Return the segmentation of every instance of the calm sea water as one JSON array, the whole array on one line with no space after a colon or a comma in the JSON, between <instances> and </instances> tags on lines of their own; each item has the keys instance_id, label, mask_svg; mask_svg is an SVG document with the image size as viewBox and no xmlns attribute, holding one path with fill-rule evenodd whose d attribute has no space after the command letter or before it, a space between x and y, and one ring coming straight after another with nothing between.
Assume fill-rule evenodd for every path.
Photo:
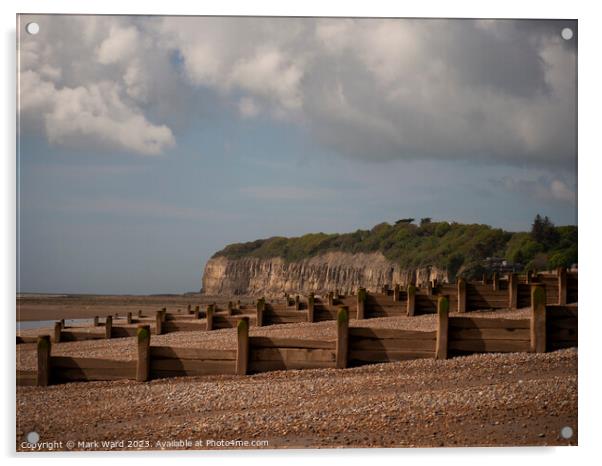
<instances>
[{"instance_id":1,"label":"calm sea water","mask_svg":"<svg viewBox=\"0 0 602 466\"><path fill-rule=\"evenodd\" d=\"M17 331L29 329L53 327L56 320L41 320L37 321L20 321L16 322L16 329ZM92 324L93 319L65 319L65 326L69 326L80 325L86 323Z\"/></svg>"}]
</instances>

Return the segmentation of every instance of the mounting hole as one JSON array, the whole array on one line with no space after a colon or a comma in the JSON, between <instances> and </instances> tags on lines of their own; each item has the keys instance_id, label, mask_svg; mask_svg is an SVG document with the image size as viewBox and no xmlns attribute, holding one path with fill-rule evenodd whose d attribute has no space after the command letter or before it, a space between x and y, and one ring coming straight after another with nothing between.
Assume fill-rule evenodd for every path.
<instances>
[{"instance_id":1,"label":"mounting hole","mask_svg":"<svg viewBox=\"0 0 602 466\"><path fill-rule=\"evenodd\" d=\"M37 432L33 431L31 432L29 432L26 436L27 442L32 444L36 444L38 443L40 439L40 435Z\"/></svg>"},{"instance_id":2,"label":"mounting hole","mask_svg":"<svg viewBox=\"0 0 602 466\"><path fill-rule=\"evenodd\" d=\"M39 33L40 28L39 24L35 22L31 22L26 25L26 30L28 34L35 35Z\"/></svg>"},{"instance_id":3,"label":"mounting hole","mask_svg":"<svg viewBox=\"0 0 602 466\"><path fill-rule=\"evenodd\" d=\"M573 434L573 430L570 426L566 426L562 428L560 433L562 438L564 439L568 439L572 438Z\"/></svg>"},{"instance_id":4,"label":"mounting hole","mask_svg":"<svg viewBox=\"0 0 602 466\"><path fill-rule=\"evenodd\" d=\"M561 32L561 37L565 40L571 40L573 37L573 30L570 28L563 28Z\"/></svg>"}]
</instances>

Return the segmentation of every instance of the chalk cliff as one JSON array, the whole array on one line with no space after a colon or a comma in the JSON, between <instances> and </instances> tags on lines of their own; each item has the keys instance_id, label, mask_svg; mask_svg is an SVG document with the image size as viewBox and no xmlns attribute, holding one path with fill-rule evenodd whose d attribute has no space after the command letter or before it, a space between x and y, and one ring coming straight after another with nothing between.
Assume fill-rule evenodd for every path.
<instances>
[{"instance_id":1,"label":"chalk cliff","mask_svg":"<svg viewBox=\"0 0 602 466\"><path fill-rule=\"evenodd\" d=\"M434 279L440 282L448 281L447 271L432 267L413 269L403 269L397 264L388 260L380 252L355 254L339 252L328 252L323 254L294 262L288 262L279 257L265 259L246 257L232 259L222 256L214 257L207 262L202 279L202 293L209 295L248 295L272 297L280 297L284 292L306 294L312 291L317 292L337 289L344 293L348 293L362 285L370 291L377 291L382 285L398 283L405 286L415 278L417 284Z\"/></svg>"}]
</instances>

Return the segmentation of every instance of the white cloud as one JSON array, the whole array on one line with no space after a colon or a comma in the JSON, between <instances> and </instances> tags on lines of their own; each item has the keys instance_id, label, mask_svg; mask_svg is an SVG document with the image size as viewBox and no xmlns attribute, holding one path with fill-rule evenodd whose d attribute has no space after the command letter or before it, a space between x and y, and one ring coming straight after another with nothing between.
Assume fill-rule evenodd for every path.
<instances>
[{"instance_id":1,"label":"white cloud","mask_svg":"<svg viewBox=\"0 0 602 466\"><path fill-rule=\"evenodd\" d=\"M576 155L576 49L559 38L560 21L497 21L437 20L168 17L160 18L112 17L57 17L53 40L35 41L28 39L21 46L21 70L37 73L40 87L24 100L45 102L39 118L53 120L57 99L42 98L48 92L66 90L87 89L70 94L97 102L103 121L88 118L86 126L70 133L86 135L96 142L105 140L140 153L162 152L173 143L172 123L207 109L187 107L189 97L200 90L214 92L225 108L236 108L241 118L253 118L260 113L302 124L313 138L344 156L370 161L384 161L398 159L467 160L505 165L573 168ZM115 124L131 121L131 131L113 134ZM92 97L107 81L115 84L107 95ZM72 139L65 128L54 141ZM150 123L160 114L163 124ZM129 118L123 107L130 108Z\"/></svg>"},{"instance_id":2,"label":"white cloud","mask_svg":"<svg viewBox=\"0 0 602 466\"><path fill-rule=\"evenodd\" d=\"M115 25L111 27L109 35L99 46L97 52L98 61L103 64L110 64L129 59L133 56L137 49L140 38L137 30L134 26L122 27Z\"/></svg>"},{"instance_id":3,"label":"white cloud","mask_svg":"<svg viewBox=\"0 0 602 466\"><path fill-rule=\"evenodd\" d=\"M158 155L176 143L173 132L166 124L153 124L134 100L142 101L149 95L149 85L145 78L147 72L146 65L132 58L134 53L141 45L137 29L132 26L121 27L118 20L109 17L105 22L76 19L60 18L69 23L70 29L57 23L55 28L48 27L50 37L26 37L21 47L21 62L19 79L20 93L20 107L23 121L38 124L45 132L49 143L57 145L87 147L97 146L112 150L126 151L144 155ZM71 41L69 37L62 37L64 33L83 36L84 40ZM90 29L95 32L95 37L91 37ZM95 50L99 62L94 60Z\"/></svg>"}]
</instances>

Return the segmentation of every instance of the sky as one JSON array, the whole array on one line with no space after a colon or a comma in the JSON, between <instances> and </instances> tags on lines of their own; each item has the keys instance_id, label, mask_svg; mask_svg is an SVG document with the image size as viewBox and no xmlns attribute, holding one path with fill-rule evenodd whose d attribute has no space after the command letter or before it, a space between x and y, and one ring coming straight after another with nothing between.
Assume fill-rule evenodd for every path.
<instances>
[{"instance_id":1,"label":"sky","mask_svg":"<svg viewBox=\"0 0 602 466\"><path fill-rule=\"evenodd\" d=\"M175 293L199 290L205 261L227 244L275 236L296 236L311 232L348 232L408 217L487 224L513 231L528 230L536 213L549 216L557 225L577 223L577 127L576 108L577 22L566 20L486 20L113 16L21 15L18 25L18 292L109 293ZM29 22L39 23L39 34L29 35L24 29ZM574 31L569 41L560 34L565 27Z\"/></svg>"}]
</instances>

